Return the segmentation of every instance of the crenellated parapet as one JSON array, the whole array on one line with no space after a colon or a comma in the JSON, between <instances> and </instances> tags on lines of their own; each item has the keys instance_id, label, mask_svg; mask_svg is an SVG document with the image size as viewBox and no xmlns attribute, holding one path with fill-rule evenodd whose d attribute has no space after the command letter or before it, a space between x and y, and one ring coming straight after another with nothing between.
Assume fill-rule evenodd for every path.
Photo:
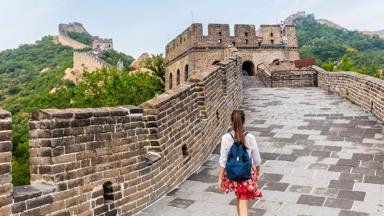
<instances>
[{"instance_id":1,"label":"crenellated parapet","mask_svg":"<svg viewBox=\"0 0 384 216\"><path fill-rule=\"evenodd\" d=\"M203 73L192 75L190 81L155 97L139 106L125 106L105 108L65 109L42 109L31 114L29 122L29 157L31 169L31 185L12 187L11 180L11 116L8 112L0 111L0 144L8 144L0 146L1 171L0 210L1 215L57 215L131 215L146 207L168 192L172 190L198 169L219 142L220 136L228 130L230 119L230 113L241 105L243 97L241 58L228 58Z\"/></svg>"}]
</instances>

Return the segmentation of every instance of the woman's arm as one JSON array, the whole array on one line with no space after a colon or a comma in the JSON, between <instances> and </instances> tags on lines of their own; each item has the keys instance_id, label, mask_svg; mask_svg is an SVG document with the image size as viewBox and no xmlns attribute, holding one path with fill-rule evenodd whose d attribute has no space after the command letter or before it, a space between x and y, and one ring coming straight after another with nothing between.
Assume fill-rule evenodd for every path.
<instances>
[{"instance_id":1,"label":"woman's arm","mask_svg":"<svg viewBox=\"0 0 384 216\"><path fill-rule=\"evenodd\" d=\"M220 191L224 191L224 189L222 185L222 179L224 175L225 168L221 166L219 166L219 174L218 187Z\"/></svg>"},{"instance_id":2,"label":"woman's arm","mask_svg":"<svg viewBox=\"0 0 384 216\"><path fill-rule=\"evenodd\" d=\"M256 140L254 136L252 136L252 141L253 147L252 152L253 168L254 168L256 177L259 177L260 175L260 171L261 159L257 143L256 144Z\"/></svg>"},{"instance_id":3,"label":"woman's arm","mask_svg":"<svg viewBox=\"0 0 384 216\"><path fill-rule=\"evenodd\" d=\"M228 150L228 146L226 141L225 136L223 136L221 142L220 156L219 161L219 173L218 186L219 190L224 191L224 189L222 186L222 179L224 175L225 170L225 166L227 158Z\"/></svg>"}]
</instances>

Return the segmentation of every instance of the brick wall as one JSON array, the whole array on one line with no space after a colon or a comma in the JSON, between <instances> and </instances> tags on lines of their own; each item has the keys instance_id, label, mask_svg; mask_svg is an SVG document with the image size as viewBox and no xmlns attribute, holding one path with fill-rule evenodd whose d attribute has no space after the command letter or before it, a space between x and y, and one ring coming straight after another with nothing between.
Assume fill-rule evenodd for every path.
<instances>
[{"instance_id":1,"label":"brick wall","mask_svg":"<svg viewBox=\"0 0 384 216\"><path fill-rule=\"evenodd\" d=\"M0 215L9 215L11 212L11 205L13 202L11 195L12 189L13 189L11 172L12 168L11 162L12 160L12 128L11 115L10 113L0 109Z\"/></svg>"},{"instance_id":2,"label":"brick wall","mask_svg":"<svg viewBox=\"0 0 384 216\"><path fill-rule=\"evenodd\" d=\"M360 74L352 72L330 72L326 71L320 67L314 66L314 68L318 73L318 78L319 88L325 89L329 91L338 93L352 102L372 112L372 114L378 118L379 120L384 121L384 81L371 76L365 75Z\"/></svg>"},{"instance_id":3,"label":"brick wall","mask_svg":"<svg viewBox=\"0 0 384 216\"><path fill-rule=\"evenodd\" d=\"M272 74L271 79L272 87L313 87L317 86L317 76L315 72L311 70L298 70L294 71L273 71Z\"/></svg>"},{"instance_id":4,"label":"brick wall","mask_svg":"<svg viewBox=\"0 0 384 216\"><path fill-rule=\"evenodd\" d=\"M128 106L109 108L67 109L44 109L33 113L30 118L30 147L31 185L14 187L12 195L13 199L9 199L12 188L9 169L3 174L9 177L8 182L1 186L10 188L2 190L0 196L7 197L9 202L0 205L1 211L11 211L11 206L14 215L109 215L122 214L131 215L144 208L171 190L198 169L219 142L221 135L227 131L230 121L230 114L232 110L239 107L243 99L241 64L241 58L229 58L206 71L192 76L189 82L184 83L144 103L140 107ZM6 130L10 132L10 114L6 113L9 121L6 125ZM10 167L10 160L9 156L6 163ZM0 120L0 130L4 127ZM5 149L9 154L12 149Z\"/></svg>"},{"instance_id":5,"label":"brick wall","mask_svg":"<svg viewBox=\"0 0 384 216\"><path fill-rule=\"evenodd\" d=\"M58 41L63 45L71 47L74 49L81 49L89 47L88 45L81 43L73 39L68 36L61 34L59 34L58 37Z\"/></svg>"},{"instance_id":6,"label":"brick wall","mask_svg":"<svg viewBox=\"0 0 384 216\"><path fill-rule=\"evenodd\" d=\"M275 71L271 70L270 66L264 64L260 64L258 67L257 75L264 84L269 87L314 87L318 85L317 76L317 72L312 69L295 70L283 71Z\"/></svg>"}]
</instances>

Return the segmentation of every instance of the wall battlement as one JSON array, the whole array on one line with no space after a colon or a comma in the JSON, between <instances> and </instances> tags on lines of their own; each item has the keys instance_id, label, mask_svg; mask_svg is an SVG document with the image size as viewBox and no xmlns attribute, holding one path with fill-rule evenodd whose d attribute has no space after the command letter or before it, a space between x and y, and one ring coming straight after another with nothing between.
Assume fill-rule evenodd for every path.
<instances>
[{"instance_id":1,"label":"wall battlement","mask_svg":"<svg viewBox=\"0 0 384 216\"><path fill-rule=\"evenodd\" d=\"M1 176L0 196L4 201L0 202L0 215L102 215L106 214L131 215L139 211L170 191L198 169L219 142L220 137L229 127L230 113L241 105L243 98L243 91L240 58L229 58L201 73L191 77L190 81L153 98L139 106L124 106L108 108L72 109L46 109L35 112L31 115L29 123L30 145L31 186L12 187L11 180L11 114L0 110L0 141L1 145L0 156ZM148 155L158 155L154 159Z\"/></svg>"},{"instance_id":2,"label":"wall battlement","mask_svg":"<svg viewBox=\"0 0 384 216\"><path fill-rule=\"evenodd\" d=\"M295 32L295 27L291 25L282 26L278 25L261 25L259 30L256 31L255 25L238 24L234 25L234 35L230 35L230 26L227 24L208 24L208 34L203 36L203 25L200 23L194 23L174 39L166 45L166 57L167 61L171 61L184 52L194 47L212 47L223 48L231 44L237 48L242 47L260 47L260 45L271 44L280 45L284 45L290 48L297 48L297 44ZM286 41L282 40L284 36L288 39Z\"/></svg>"}]
</instances>

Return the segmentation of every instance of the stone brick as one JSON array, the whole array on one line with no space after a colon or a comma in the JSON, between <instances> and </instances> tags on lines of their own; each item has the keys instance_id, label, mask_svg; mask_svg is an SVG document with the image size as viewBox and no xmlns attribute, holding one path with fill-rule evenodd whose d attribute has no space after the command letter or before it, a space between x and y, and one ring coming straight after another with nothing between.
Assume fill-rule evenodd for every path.
<instances>
[{"instance_id":1,"label":"stone brick","mask_svg":"<svg viewBox=\"0 0 384 216\"><path fill-rule=\"evenodd\" d=\"M26 201L27 209L30 209L42 206L53 202L53 199L51 195L49 195L45 196L39 197L32 199Z\"/></svg>"},{"instance_id":2,"label":"stone brick","mask_svg":"<svg viewBox=\"0 0 384 216\"><path fill-rule=\"evenodd\" d=\"M366 193L367 192L356 191L340 190L339 195L338 193L338 198L349 200L360 201L364 201Z\"/></svg>"},{"instance_id":3,"label":"stone brick","mask_svg":"<svg viewBox=\"0 0 384 216\"><path fill-rule=\"evenodd\" d=\"M321 197L309 195L301 195L298 200L297 203L298 204L303 204L313 206L322 206L324 204L325 198L326 197Z\"/></svg>"}]
</instances>

